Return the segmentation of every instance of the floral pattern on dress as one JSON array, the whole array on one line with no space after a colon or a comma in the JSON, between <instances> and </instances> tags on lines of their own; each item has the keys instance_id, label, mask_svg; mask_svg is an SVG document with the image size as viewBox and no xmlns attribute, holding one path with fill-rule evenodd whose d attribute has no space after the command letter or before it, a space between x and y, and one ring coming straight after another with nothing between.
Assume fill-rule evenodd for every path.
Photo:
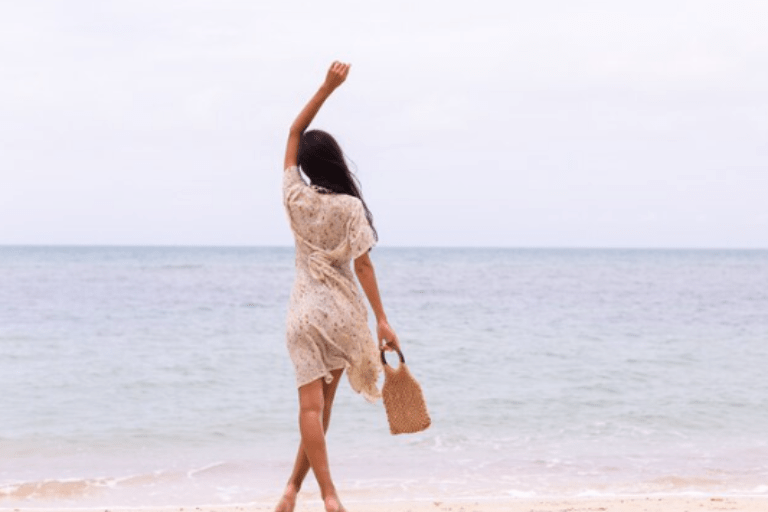
<instances>
[{"instance_id":1,"label":"floral pattern on dress","mask_svg":"<svg viewBox=\"0 0 768 512\"><path fill-rule=\"evenodd\" d=\"M295 241L295 260L296 274L288 308L286 338L286 345L295 369L297 387L302 386L320 378L329 383L332 379L331 371L345 367L351 388L372 402L381 396L376 384L381 367L377 346L368 325L366 306L350 266L350 262L368 251L376 244L373 232L366 218L363 204L358 198L344 194L324 193L321 189L307 185L302 178L296 165L284 170L283 185L283 201Z\"/></svg>"}]
</instances>

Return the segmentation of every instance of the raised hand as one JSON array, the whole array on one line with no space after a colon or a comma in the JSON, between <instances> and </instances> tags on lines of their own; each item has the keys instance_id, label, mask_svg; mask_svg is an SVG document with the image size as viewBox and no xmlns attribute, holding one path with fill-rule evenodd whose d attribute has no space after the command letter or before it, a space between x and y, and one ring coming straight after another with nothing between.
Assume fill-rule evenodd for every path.
<instances>
[{"instance_id":1,"label":"raised hand","mask_svg":"<svg viewBox=\"0 0 768 512\"><path fill-rule=\"evenodd\" d=\"M294 121L290 128L283 169L287 169L297 164L297 157L300 137L312 121L324 102L334 90L340 86L345 80L348 74L350 68L350 64L345 64L338 61L334 61L329 68L325 81L302 110Z\"/></svg>"},{"instance_id":2,"label":"raised hand","mask_svg":"<svg viewBox=\"0 0 768 512\"><path fill-rule=\"evenodd\" d=\"M334 61L329 68L325 81L326 86L333 90L340 86L345 80L348 74L351 65L342 63L338 61Z\"/></svg>"}]
</instances>

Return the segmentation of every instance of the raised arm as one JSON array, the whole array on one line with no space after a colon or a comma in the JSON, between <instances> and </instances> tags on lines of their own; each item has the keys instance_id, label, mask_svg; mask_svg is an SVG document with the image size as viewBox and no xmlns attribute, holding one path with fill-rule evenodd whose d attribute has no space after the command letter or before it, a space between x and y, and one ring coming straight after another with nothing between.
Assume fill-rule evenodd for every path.
<instances>
[{"instance_id":1,"label":"raised arm","mask_svg":"<svg viewBox=\"0 0 768 512\"><path fill-rule=\"evenodd\" d=\"M373 265L367 252L354 260L354 269L360 283L368 299L376 318L377 328L377 335L380 348L387 350L400 349L399 341L395 332L389 325L384 311L379 292Z\"/></svg>"},{"instance_id":2,"label":"raised arm","mask_svg":"<svg viewBox=\"0 0 768 512\"><path fill-rule=\"evenodd\" d=\"M342 63L338 61L334 61L331 65L328 71L324 82L302 110L293 123L290 128L284 163L284 169L297 165L298 149L301 135L306 129L314 118L327 98L331 95L331 93L345 81L351 65Z\"/></svg>"}]
</instances>

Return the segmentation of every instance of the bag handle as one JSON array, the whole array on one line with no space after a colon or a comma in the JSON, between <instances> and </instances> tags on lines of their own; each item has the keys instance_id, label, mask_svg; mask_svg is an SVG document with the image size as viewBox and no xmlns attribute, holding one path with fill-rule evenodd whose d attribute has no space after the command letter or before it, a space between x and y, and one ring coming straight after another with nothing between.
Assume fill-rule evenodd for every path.
<instances>
[{"instance_id":1,"label":"bag handle","mask_svg":"<svg viewBox=\"0 0 768 512\"><path fill-rule=\"evenodd\" d=\"M400 363L401 364L405 364L405 359L400 349L395 347L394 349L397 353L399 355ZM380 353L382 362L384 366L387 366L388 364L385 357L385 351L384 349L380 349Z\"/></svg>"}]
</instances>

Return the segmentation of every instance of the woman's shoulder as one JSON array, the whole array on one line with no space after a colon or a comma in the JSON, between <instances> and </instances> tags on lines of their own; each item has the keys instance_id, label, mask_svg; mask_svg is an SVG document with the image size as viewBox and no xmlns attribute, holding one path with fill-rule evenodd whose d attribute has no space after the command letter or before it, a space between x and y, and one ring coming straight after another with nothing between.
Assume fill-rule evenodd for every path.
<instances>
[{"instance_id":1,"label":"woman's shoulder","mask_svg":"<svg viewBox=\"0 0 768 512\"><path fill-rule=\"evenodd\" d=\"M334 194L339 204L343 205L344 209L351 215L354 215L358 213L363 210L363 203L358 197L347 194Z\"/></svg>"},{"instance_id":2,"label":"woman's shoulder","mask_svg":"<svg viewBox=\"0 0 768 512\"><path fill-rule=\"evenodd\" d=\"M362 207L362 202L358 197L343 193L338 193L317 185L309 184L306 188L311 191L315 197L333 204L342 206L347 209L354 210Z\"/></svg>"},{"instance_id":3,"label":"woman's shoulder","mask_svg":"<svg viewBox=\"0 0 768 512\"><path fill-rule=\"evenodd\" d=\"M284 187L300 184L305 184L297 166L293 165L285 168L283 172L283 183Z\"/></svg>"}]
</instances>

